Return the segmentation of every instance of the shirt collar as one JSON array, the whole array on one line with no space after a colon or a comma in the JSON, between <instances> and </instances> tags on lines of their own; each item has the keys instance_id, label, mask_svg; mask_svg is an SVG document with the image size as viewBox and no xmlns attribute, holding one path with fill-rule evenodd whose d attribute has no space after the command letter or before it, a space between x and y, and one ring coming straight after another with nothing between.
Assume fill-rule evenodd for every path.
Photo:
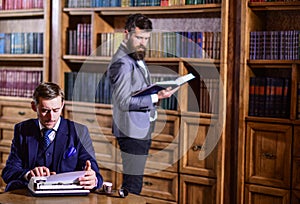
<instances>
[{"instance_id":1,"label":"shirt collar","mask_svg":"<svg viewBox=\"0 0 300 204\"><path fill-rule=\"evenodd\" d=\"M60 116L57 122L53 128L54 131L57 131L61 121L61 117ZM39 127L41 131L43 128L45 128L41 123L39 119Z\"/></svg>"}]
</instances>

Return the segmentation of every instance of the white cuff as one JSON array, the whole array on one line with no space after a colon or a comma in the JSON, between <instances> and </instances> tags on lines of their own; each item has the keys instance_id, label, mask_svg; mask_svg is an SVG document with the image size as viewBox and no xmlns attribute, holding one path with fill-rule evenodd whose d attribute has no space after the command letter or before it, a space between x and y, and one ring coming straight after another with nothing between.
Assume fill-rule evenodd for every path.
<instances>
[{"instance_id":1,"label":"white cuff","mask_svg":"<svg viewBox=\"0 0 300 204\"><path fill-rule=\"evenodd\" d=\"M158 101L158 95L156 94L151 94L151 97L152 103L157 103Z\"/></svg>"},{"instance_id":2,"label":"white cuff","mask_svg":"<svg viewBox=\"0 0 300 204\"><path fill-rule=\"evenodd\" d=\"M28 180L28 176L30 172L29 170L24 176L25 180L30 181Z\"/></svg>"}]
</instances>

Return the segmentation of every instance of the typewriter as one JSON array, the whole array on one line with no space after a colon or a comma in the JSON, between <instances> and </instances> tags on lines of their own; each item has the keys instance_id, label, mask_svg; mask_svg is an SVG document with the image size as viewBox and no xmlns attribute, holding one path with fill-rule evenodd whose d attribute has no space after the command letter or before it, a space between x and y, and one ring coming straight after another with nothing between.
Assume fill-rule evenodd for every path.
<instances>
[{"instance_id":1,"label":"typewriter","mask_svg":"<svg viewBox=\"0 0 300 204\"><path fill-rule=\"evenodd\" d=\"M46 177L32 177L29 182L28 187L31 193L35 196L55 196L62 195L60 196L67 195L88 195L90 192L90 190L84 189L82 185L81 187L78 182L78 178L82 176L84 176L84 171L76 171L74 172L61 173L59 174L53 175Z\"/></svg>"}]
</instances>

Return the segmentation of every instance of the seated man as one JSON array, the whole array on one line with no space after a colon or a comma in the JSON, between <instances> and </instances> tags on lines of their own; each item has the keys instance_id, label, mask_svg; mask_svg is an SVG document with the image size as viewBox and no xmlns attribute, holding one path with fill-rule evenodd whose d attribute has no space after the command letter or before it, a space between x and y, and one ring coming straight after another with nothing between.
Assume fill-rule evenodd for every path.
<instances>
[{"instance_id":1,"label":"seated man","mask_svg":"<svg viewBox=\"0 0 300 204\"><path fill-rule=\"evenodd\" d=\"M79 178L79 183L86 189L91 190L102 187L103 179L99 172L99 168L95 159L95 154L91 139L87 127L61 117L61 113L64 105L64 94L60 87L56 84L48 82L49 83L42 83L36 87L33 96L33 100L31 104L32 109L37 113L37 119L30 119L22 122L15 125L14 130L14 136L12 142L10 154L5 167L2 172L2 178L7 184L5 191L17 189L26 187L31 177L36 176L48 176L52 174L82 170L86 171L84 177ZM45 129L48 133L44 135Z\"/></svg>"}]
</instances>

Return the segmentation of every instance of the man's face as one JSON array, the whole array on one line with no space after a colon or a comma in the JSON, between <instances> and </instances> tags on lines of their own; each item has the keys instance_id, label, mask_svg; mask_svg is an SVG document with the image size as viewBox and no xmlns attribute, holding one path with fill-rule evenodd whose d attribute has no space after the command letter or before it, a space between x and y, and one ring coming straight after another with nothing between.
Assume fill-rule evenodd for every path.
<instances>
[{"instance_id":1,"label":"man's face","mask_svg":"<svg viewBox=\"0 0 300 204\"><path fill-rule=\"evenodd\" d=\"M55 98L50 100L48 100L43 98L39 98L39 104L37 105L33 104L33 111L34 109L37 113L37 115L42 125L46 126L45 127L50 129L54 127L58 120L61 114L63 107L64 103L62 102L62 98L59 96Z\"/></svg>"},{"instance_id":2,"label":"man's face","mask_svg":"<svg viewBox=\"0 0 300 204\"><path fill-rule=\"evenodd\" d=\"M145 56L146 52L146 48L149 40L150 38L150 32L136 28L134 32L132 32L128 33L129 37L127 44L127 45L129 49L137 60L143 60Z\"/></svg>"}]
</instances>

